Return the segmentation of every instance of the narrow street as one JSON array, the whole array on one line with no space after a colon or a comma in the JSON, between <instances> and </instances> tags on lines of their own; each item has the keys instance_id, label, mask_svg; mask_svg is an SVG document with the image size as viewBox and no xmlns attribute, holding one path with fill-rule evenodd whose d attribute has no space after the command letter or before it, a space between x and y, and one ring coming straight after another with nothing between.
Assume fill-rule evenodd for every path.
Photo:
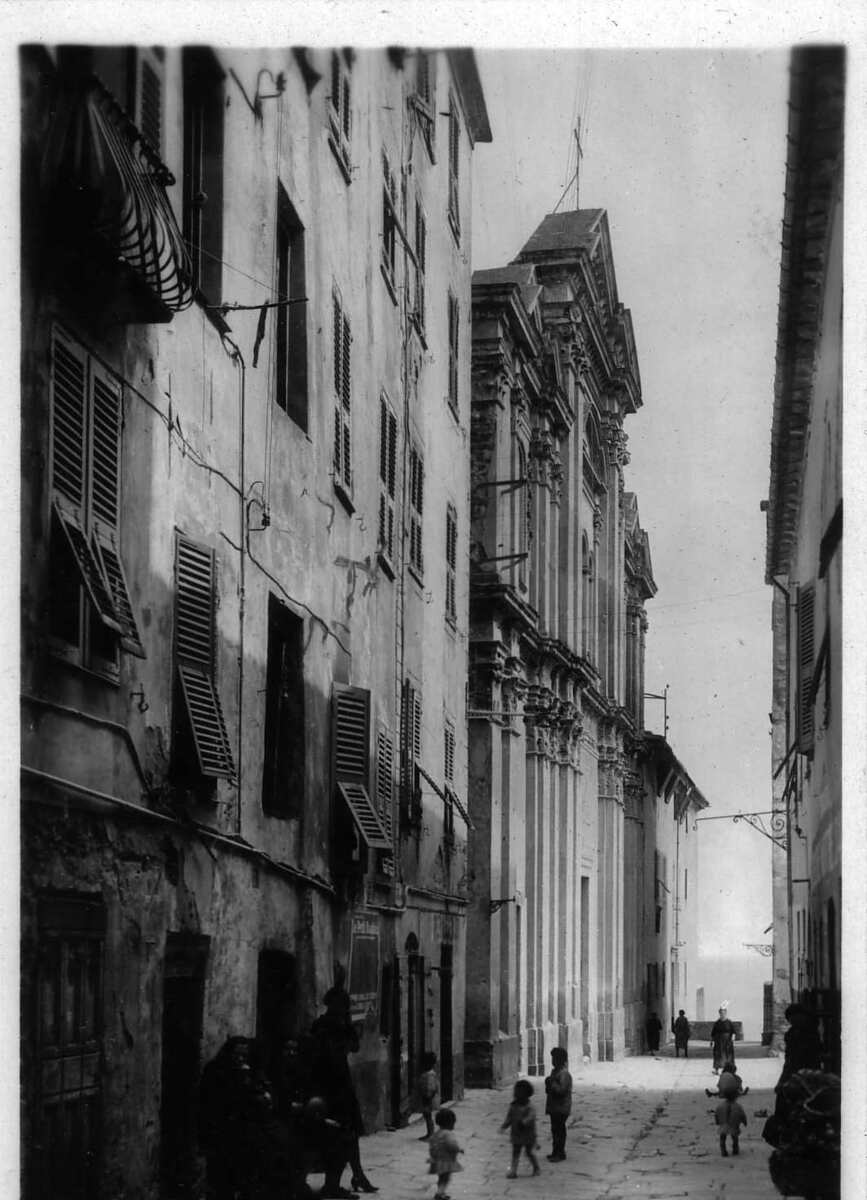
<instances>
[{"instance_id":1,"label":"narrow street","mask_svg":"<svg viewBox=\"0 0 867 1200\"><path fill-rule=\"evenodd\" d=\"M499 1130L508 1104L509 1090L468 1090L465 1099L454 1105L457 1116L456 1134L464 1150L464 1171L452 1177L448 1193L456 1200L478 1200L569 1197L579 1200L624 1200L628 1197L669 1200L679 1197L707 1197L713 1200L764 1200L777 1195L768 1172L769 1147L761 1140L762 1112L773 1108L773 1090L782 1061L766 1057L765 1049L755 1044L738 1047L739 1072L750 1092L742 1101L748 1120L738 1157L721 1158L713 1116L714 1100L706 1098L703 1090L714 1085L709 1054L705 1047L692 1047L689 1059L675 1059L669 1047L657 1057L631 1057L615 1063L597 1063L573 1069L575 1088L567 1140L567 1161L557 1164L547 1163L550 1141L547 1117L539 1119L541 1177L531 1178L528 1161L522 1159L517 1180L505 1179L509 1164L508 1134ZM375 1134L362 1140L362 1158L368 1175L378 1187L381 1200L433 1196L435 1179L426 1174L426 1144L418 1140L422 1127L416 1121L406 1129ZM544 1110L543 1080L535 1080L538 1113Z\"/></svg>"}]
</instances>

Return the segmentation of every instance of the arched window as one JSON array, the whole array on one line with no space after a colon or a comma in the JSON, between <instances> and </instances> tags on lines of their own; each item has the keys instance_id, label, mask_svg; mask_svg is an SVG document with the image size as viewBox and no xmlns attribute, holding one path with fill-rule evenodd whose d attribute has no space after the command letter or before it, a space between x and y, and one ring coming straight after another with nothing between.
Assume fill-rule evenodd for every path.
<instances>
[{"instance_id":1,"label":"arched window","mask_svg":"<svg viewBox=\"0 0 867 1200\"><path fill-rule=\"evenodd\" d=\"M605 460L599 423L594 411L590 407L585 423L585 436L587 457L597 482L601 485L604 481L605 475Z\"/></svg>"}]
</instances>

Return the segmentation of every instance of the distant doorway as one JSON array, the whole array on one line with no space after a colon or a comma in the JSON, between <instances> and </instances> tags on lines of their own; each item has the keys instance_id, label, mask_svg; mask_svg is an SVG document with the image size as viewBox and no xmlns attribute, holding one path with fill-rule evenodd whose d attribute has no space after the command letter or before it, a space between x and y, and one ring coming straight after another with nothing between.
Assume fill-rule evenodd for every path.
<instances>
[{"instance_id":1,"label":"distant doorway","mask_svg":"<svg viewBox=\"0 0 867 1200\"><path fill-rule=\"evenodd\" d=\"M453 1005L452 997L453 985L453 945L444 943L441 947L440 974L440 1097L442 1102L453 1099L454 1090Z\"/></svg>"},{"instance_id":2,"label":"distant doorway","mask_svg":"<svg viewBox=\"0 0 867 1200\"><path fill-rule=\"evenodd\" d=\"M204 997L204 984L209 942L208 937L179 933L168 933L164 965L160 1126L160 1163L163 1193L167 1200L194 1195L197 1182L197 1096L200 1073L200 1051Z\"/></svg>"},{"instance_id":3,"label":"distant doorway","mask_svg":"<svg viewBox=\"0 0 867 1200\"><path fill-rule=\"evenodd\" d=\"M407 1051L408 1091L411 1096L420 1071L420 1060L425 1048L424 960L418 953L418 942L413 934L407 940L408 964L407 1000Z\"/></svg>"},{"instance_id":4,"label":"distant doorway","mask_svg":"<svg viewBox=\"0 0 867 1200\"><path fill-rule=\"evenodd\" d=\"M298 1033L298 1014L297 1007L298 985L297 965L294 956L280 950L266 949L259 953L257 989L257 1039L260 1045L266 1070L273 1080L279 1063L283 1045L287 1038Z\"/></svg>"}]
</instances>

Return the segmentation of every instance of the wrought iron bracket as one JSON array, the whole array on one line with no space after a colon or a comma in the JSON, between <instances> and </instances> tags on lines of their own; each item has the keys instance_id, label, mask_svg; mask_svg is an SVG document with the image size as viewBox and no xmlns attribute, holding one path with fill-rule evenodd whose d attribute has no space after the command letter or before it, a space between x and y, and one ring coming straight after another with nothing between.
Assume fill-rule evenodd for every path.
<instances>
[{"instance_id":1,"label":"wrought iron bracket","mask_svg":"<svg viewBox=\"0 0 867 1200\"><path fill-rule=\"evenodd\" d=\"M764 811L747 812L695 818L693 822L694 831L700 821L721 820L730 820L735 823L743 820L772 842L776 846L784 850L788 850L788 839L786 835L786 819L785 812L781 810L762 810Z\"/></svg>"}]
</instances>

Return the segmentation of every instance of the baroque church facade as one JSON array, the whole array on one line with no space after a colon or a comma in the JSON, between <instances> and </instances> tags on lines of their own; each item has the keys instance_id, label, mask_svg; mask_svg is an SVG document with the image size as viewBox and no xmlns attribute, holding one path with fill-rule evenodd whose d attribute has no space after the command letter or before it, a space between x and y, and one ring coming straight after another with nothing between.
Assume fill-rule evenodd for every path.
<instances>
[{"instance_id":1,"label":"baroque church facade","mask_svg":"<svg viewBox=\"0 0 867 1200\"><path fill-rule=\"evenodd\" d=\"M660 929L652 893L660 891L659 852L652 847L661 837L653 808L681 788L662 829L675 829L706 803L663 739L644 736L645 605L656 594L647 536L640 524L636 497L625 489L626 421L643 403L631 316L618 298L607 213L593 209L548 215L511 265L474 274L470 588L469 809L476 831L470 850L471 905L468 922L466 1074L469 1082L495 1084L519 1071L544 1075L551 1046L565 1046L573 1059L609 1060L641 1048L647 1004L669 1001L682 977L672 967L666 992L667 945L660 964L646 962ZM659 741L668 753L661 775Z\"/></svg>"}]
</instances>

